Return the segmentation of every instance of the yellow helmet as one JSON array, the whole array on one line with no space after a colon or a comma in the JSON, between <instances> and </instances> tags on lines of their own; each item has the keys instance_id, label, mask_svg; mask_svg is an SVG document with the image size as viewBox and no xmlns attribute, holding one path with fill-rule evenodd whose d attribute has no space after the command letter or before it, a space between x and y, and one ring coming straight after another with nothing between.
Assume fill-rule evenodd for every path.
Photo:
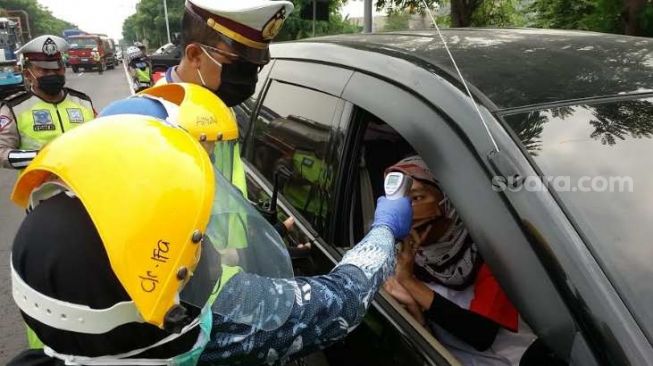
<instances>
[{"instance_id":1,"label":"yellow helmet","mask_svg":"<svg viewBox=\"0 0 653 366\"><path fill-rule=\"evenodd\" d=\"M172 119L199 141L205 141L212 142L238 140L238 126L231 109L211 91L201 86L188 83L176 83L157 86L142 91L138 94L162 99L177 106L176 116Z\"/></svg>"},{"instance_id":2,"label":"yellow helmet","mask_svg":"<svg viewBox=\"0 0 653 366\"><path fill-rule=\"evenodd\" d=\"M163 328L170 328L165 316L179 310L179 294L197 266L201 251L201 242L210 217L215 190L214 175L210 160L200 144L185 132L154 118L134 115L118 115L100 118L62 135L44 148L19 177L12 194L12 201L25 208L33 191L49 180L57 177L78 197L91 218L102 240L113 271L133 302L143 321Z\"/></svg>"}]
</instances>

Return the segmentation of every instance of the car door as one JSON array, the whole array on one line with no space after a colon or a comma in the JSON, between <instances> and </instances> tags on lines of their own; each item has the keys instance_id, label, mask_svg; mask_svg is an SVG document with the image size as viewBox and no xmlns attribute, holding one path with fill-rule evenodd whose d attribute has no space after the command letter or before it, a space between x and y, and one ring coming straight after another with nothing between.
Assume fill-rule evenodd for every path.
<instances>
[{"instance_id":1,"label":"car door","mask_svg":"<svg viewBox=\"0 0 653 366\"><path fill-rule=\"evenodd\" d=\"M349 134L349 124L352 119L353 105L339 98L354 71L329 66L277 59L270 70L264 69L257 88L261 93L235 110L241 124L249 124L243 154L248 175L248 193L253 201L263 203L269 200L274 188L275 172L284 168L292 174L283 187L279 187L280 219L291 215L295 217L297 230L290 237L290 245L309 241L314 246L309 257L295 258L296 272L305 275L327 274L342 257L347 248L334 243L337 218L342 216L336 205L343 190L341 176L349 164L344 160L352 140ZM450 364L442 347L397 304L385 294L376 298L371 309L361 325L347 338L324 351L325 358L331 365L353 365L368 364L391 365L405 364L416 365L443 365ZM254 111L249 119L247 113Z\"/></svg>"}]
</instances>

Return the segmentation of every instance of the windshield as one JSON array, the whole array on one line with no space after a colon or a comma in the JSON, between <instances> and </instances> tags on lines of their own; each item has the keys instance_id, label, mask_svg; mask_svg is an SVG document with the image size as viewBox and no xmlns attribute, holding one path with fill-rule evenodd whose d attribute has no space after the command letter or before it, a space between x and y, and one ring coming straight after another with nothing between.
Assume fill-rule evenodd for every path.
<instances>
[{"instance_id":1,"label":"windshield","mask_svg":"<svg viewBox=\"0 0 653 366\"><path fill-rule=\"evenodd\" d=\"M153 55L161 55L165 54L172 53L176 47L174 44L170 43L161 47L154 52Z\"/></svg>"},{"instance_id":2,"label":"windshield","mask_svg":"<svg viewBox=\"0 0 653 366\"><path fill-rule=\"evenodd\" d=\"M650 339L653 335L653 314L650 310L653 305L653 272L651 268L653 228L653 164L653 97L635 100L563 107L509 116L504 118L527 149L549 183L549 187L556 191L563 204L586 238L589 246L606 273Z\"/></svg>"},{"instance_id":3,"label":"windshield","mask_svg":"<svg viewBox=\"0 0 653 366\"><path fill-rule=\"evenodd\" d=\"M87 48L91 49L97 47L97 40L92 38L72 38L69 40L70 48L73 49Z\"/></svg>"}]
</instances>

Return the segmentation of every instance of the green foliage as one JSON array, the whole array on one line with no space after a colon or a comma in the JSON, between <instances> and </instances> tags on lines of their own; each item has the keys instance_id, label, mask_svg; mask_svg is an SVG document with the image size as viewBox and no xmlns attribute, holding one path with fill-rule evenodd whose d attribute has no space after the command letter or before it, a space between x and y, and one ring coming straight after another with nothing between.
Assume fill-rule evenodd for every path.
<instances>
[{"instance_id":1,"label":"green foliage","mask_svg":"<svg viewBox=\"0 0 653 366\"><path fill-rule=\"evenodd\" d=\"M387 9L391 12L396 11L406 11L412 14L423 11L424 9L422 0L376 0L376 6L378 10ZM442 3L442 1L430 0L426 0L427 7L433 8L435 3Z\"/></svg>"},{"instance_id":2,"label":"green foliage","mask_svg":"<svg viewBox=\"0 0 653 366\"><path fill-rule=\"evenodd\" d=\"M639 18L640 23L642 28L642 36L653 37L653 3L647 3Z\"/></svg>"},{"instance_id":3,"label":"green foliage","mask_svg":"<svg viewBox=\"0 0 653 366\"><path fill-rule=\"evenodd\" d=\"M33 37L45 34L51 34L61 36L63 30L77 27L73 24L53 16L51 11L41 5L35 0L0 0L0 9L13 10L23 10L27 12L29 16L29 20L32 36Z\"/></svg>"},{"instance_id":4,"label":"green foliage","mask_svg":"<svg viewBox=\"0 0 653 366\"><path fill-rule=\"evenodd\" d=\"M409 28L409 21L412 15L408 12L398 11L394 11L389 13L386 20L383 30L385 32L397 31L406 30Z\"/></svg>"},{"instance_id":5,"label":"green foliage","mask_svg":"<svg viewBox=\"0 0 653 366\"><path fill-rule=\"evenodd\" d=\"M124 43L129 44L138 41L146 43L150 49L158 48L162 45L167 43L167 34L164 11L163 0L140 0L136 7L137 11L126 19L123 24L123 35ZM181 31L181 22L184 6L184 0L167 0L167 6L171 36Z\"/></svg>"},{"instance_id":6,"label":"green foliage","mask_svg":"<svg viewBox=\"0 0 653 366\"><path fill-rule=\"evenodd\" d=\"M446 23L441 18L441 14L437 19L440 24L456 24L467 23L468 26L495 26L499 27L510 26L523 26L526 22L524 14L520 10L521 0L476 0L472 1L460 0L443 0L437 1L431 0L427 0L426 4L432 9L437 2L443 9L447 4L450 9L458 9L466 14L471 14L471 19L452 19L462 14L449 13ZM425 9L422 0L378 0L376 4L377 8L381 9L385 8L391 14L396 13L403 14L405 11L412 14L417 13L424 13Z\"/></svg>"},{"instance_id":7,"label":"green foliage","mask_svg":"<svg viewBox=\"0 0 653 366\"><path fill-rule=\"evenodd\" d=\"M596 10L596 5L594 0L536 0L529 9L535 13L535 18L532 26L544 28L569 29L578 29L585 30L590 29L588 22L590 17Z\"/></svg>"},{"instance_id":8,"label":"green foliage","mask_svg":"<svg viewBox=\"0 0 653 366\"><path fill-rule=\"evenodd\" d=\"M155 48L167 42L165 21L162 0L140 0L137 6L137 12L126 19L123 24L123 37L127 45L135 41L147 41L150 48ZM287 20L276 40L280 41L287 40L293 40L312 36L312 21L301 19L299 15L303 6L312 6L312 0L294 0L295 10ZM350 24L347 19L343 19L339 12L344 0L331 0L330 5L330 21L316 21L316 36L334 34L359 32L361 27ZM184 9L184 0L167 0L171 35L181 31L181 21Z\"/></svg>"},{"instance_id":9,"label":"green foliage","mask_svg":"<svg viewBox=\"0 0 653 366\"><path fill-rule=\"evenodd\" d=\"M300 15L303 7L312 7L312 0L292 0L296 8L286 21L281 31L275 40L280 41L293 40L311 37L313 30L313 24L312 20L301 19ZM362 27L351 24L347 19L342 17L339 11L346 0L332 0L329 4L329 10L330 16L329 21L316 21L315 36L319 36L332 34L353 33L362 31Z\"/></svg>"},{"instance_id":10,"label":"green foliage","mask_svg":"<svg viewBox=\"0 0 653 366\"><path fill-rule=\"evenodd\" d=\"M535 14L531 26L546 28L573 29L587 30L610 33L622 34L626 32L628 23L638 30L638 34L630 33L636 35L653 36L653 4L648 2L635 12L639 14L631 19L627 15L627 7L643 3L643 1L623 0L535 0L530 8Z\"/></svg>"},{"instance_id":11,"label":"green foliage","mask_svg":"<svg viewBox=\"0 0 653 366\"><path fill-rule=\"evenodd\" d=\"M480 27L484 26L505 27L517 27L524 26L526 22L524 13L519 10L520 0L484 0L473 13L472 16L471 25Z\"/></svg>"}]
</instances>

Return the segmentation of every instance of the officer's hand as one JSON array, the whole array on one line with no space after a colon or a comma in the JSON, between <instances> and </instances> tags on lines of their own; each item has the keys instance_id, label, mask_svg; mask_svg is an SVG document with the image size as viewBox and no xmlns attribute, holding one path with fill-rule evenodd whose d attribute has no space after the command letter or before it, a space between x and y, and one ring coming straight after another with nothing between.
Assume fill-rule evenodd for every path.
<instances>
[{"instance_id":1,"label":"officer's hand","mask_svg":"<svg viewBox=\"0 0 653 366\"><path fill-rule=\"evenodd\" d=\"M374 222L372 226L385 226L389 228L397 239L402 239L409 234L412 223L412 210L411 199L404 197L394 200L390 200L383 196L378 199L375 214Z\"/></svg>"}]
</instances>

